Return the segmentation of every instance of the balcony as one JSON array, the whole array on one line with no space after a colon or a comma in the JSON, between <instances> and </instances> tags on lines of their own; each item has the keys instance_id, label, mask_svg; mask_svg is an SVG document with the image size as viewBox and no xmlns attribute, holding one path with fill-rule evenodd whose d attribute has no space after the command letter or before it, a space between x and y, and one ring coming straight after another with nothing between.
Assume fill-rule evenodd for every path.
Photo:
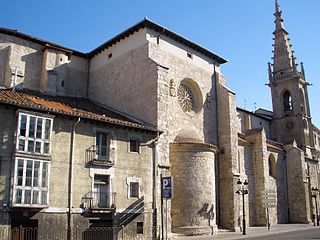
<instances>
[{"instance_id":1,"label":"balcony","mask_svg":"<svg viewBox=\"0 0 320 240\"><path fill-rule=\"evenodd\" d=\"M112 149L108 146L98 146L94 145L92 146L86 150L86 166L106 167L110 167L114 165L114 151L113 147Z\"/></svg>"},{"instance_id":2,"label":"balcony","mask_svg":"<svg viewBox=\"0 0 320 240\"><path fill-rule=\"evenodd\" d=\"M86 195L82 197L81 203L81 207L83 208L85 212L98 213L109 213L114 212L116 208L115 204L116 198L116 193L114 192L103 194L98 192L94 192L90 191Z\"/></svg>"}]
</instances>

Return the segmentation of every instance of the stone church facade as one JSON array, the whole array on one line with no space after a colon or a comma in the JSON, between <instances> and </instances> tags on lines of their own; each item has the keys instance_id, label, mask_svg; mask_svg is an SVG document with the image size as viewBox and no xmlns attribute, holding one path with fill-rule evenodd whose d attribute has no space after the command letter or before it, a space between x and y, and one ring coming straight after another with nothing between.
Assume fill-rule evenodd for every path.
<instances>
[{"instance_id":1,"label":"stone church facade","mask_svg":"<svg viewBox=\"0 0 320 240\"><path fill-rule=\"evenodd\" d=\"M252 112L236 107L235 94L228 87L220 67L227 61L214 53L149 20L145 19L88 53L83 53L9 29L0 29L0 131L1 191L0 200L1 228L8 232L19 224L31 223L25 227L37 227L39 236L49 229L60 232L67 240L75 236L74 228L83 233L97 227L113 228L112 237L124 231L136 239L150 239L173 233L192 235L215 233L219 227L237 231L241 230L244 214L248 226L262 226L267 224L266 197L272 198L268 210L270 223L310 223L315 212L315 201L319 201L319 194L311 189L319 188L320 130L312 124L306 80L303 65L297 66L283 22L279 5L276 0L273 64L269 64L269 86L271 91L273 107L272 111L262 109ZM173 176L174 197L165 205L161 195L161 176ZM168 211L168 225L164 226L164 213ZM246 195L238 194L242 187L247 188Z\"/></svg>"}]
</instances>

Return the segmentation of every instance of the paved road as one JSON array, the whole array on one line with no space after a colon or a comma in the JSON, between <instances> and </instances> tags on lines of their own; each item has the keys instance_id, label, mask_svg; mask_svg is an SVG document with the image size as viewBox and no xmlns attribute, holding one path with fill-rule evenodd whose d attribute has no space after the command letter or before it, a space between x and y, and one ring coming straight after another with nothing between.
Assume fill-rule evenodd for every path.
<instances>
[{"instance_id":1,"label":"paved road","mask_svg":"<svg viewBox=\"0 0 320 240\"><path fill-rule=\"evenodd\" d=\"M310 224L278 224L271 226L271 230L269 231L264 227L249 227L247 230L247 235L243 235L239 232L231 232L220 230L217 235L205 236L204 235L198 236L176 236L172 239L187 240L244 240L242 239L256 240L260 239L265 240L313 240L317 239L320 240L320 227L315 227Z\"/></svg>"},{"instance_id":2,"label":"paved road","mask_svg":"<svg viewBox=\"0 0 320 240\"><path fill-rule=\"evenodd\" d=\"M271 235L254 237L244 238L238 238L241 239L247 239L254 240L258 239L269 240L311 240L320 239L320 228L315 228L313 229L302 230L291 232L290 232L275 234Z\"/></svg>"}]
</instances>

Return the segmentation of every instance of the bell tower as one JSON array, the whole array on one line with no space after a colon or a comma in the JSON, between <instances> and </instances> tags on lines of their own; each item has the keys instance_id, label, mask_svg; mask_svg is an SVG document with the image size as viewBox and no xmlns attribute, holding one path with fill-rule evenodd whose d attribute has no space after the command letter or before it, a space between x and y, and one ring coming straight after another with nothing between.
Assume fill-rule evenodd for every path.
<instances>
[{"instance_id":1,"label":"bell tower","mask_svg":"<svg viewBox=\"0 0 320 240\"><path fill-rule=\"evenodd\" d=\"M304 150L305 154L309 155L311 147L313 145L311 118L308 96L308 83L306 80L303 63L301 63L299 67L296 63L296 58L292 49L292 45L288 36L288 32L285 30L279 4L277 0L275 0L275 25L273 51L273 63L268 63L269 83L271 90L273 109L273 119L272 124L273 134L272 138L277 141L283 143L289 143L295 140L298 147Z\"/></svg>"}]
</instances>

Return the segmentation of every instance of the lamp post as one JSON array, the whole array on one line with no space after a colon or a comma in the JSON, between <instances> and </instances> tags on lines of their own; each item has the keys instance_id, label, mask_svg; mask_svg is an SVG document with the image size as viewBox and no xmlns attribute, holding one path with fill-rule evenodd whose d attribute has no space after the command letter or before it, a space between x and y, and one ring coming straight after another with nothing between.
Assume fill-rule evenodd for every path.
<instances>
[{"instance_id":1,"label":"lamp post","mask_svg":"<svg viewBox=\"0 0 320 240\"><path fill-rule=\"evenodd\" d=\"M246 227L245 210L245 204L244 197L247 193L248 195L248 189L246 188L248 184L247 180L246 179L243 183L240 179L238 179L237 184L238 184L240 188L236 191L237 194L242 195L242 199L243 215L243 235L246 235Z\"/></svg>"},{"instance_id":2,"label":"lamp post","mask_svg":"<svg viewBox=\"0 0 320 240\"><path fill-rule=\"evenodd\" d=\"M319 191L319 189L315 187L312 187L312 196L315 200L316 214L316 219L315 219L317 222L317 226L319 226L319 216L318 209L317 198L317 194Z\"/></svg>"}]
</instances>

